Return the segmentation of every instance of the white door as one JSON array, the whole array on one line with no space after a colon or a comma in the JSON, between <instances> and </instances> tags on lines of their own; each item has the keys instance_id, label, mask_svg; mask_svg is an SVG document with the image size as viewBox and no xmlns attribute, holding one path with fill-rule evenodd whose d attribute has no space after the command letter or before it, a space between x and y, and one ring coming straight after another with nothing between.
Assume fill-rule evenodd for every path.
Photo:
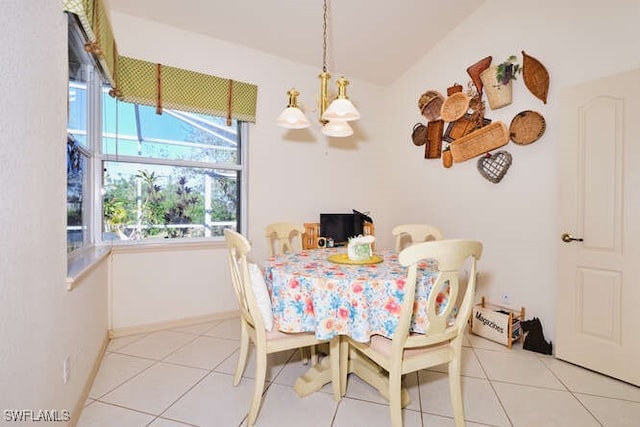
<instances>
[{"instance_id":1,"label":"white door","mask_svg":"<svg viewBox=\"0 0 640 427\"><path fill-rule=\"evenodd\" d=\"M558 358L640 386L640 70L635 70L561 90L561 132L559 164L561 234L566 233L564 242L558 234L557 325L555 351Z\"/></svg>"}]
</instances>

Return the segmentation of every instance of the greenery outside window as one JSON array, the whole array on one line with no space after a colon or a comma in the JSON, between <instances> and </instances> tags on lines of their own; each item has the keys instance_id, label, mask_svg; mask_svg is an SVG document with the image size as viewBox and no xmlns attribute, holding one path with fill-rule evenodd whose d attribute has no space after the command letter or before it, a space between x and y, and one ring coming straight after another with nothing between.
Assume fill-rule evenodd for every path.
<instances>
[{"instance_id":1,"label":"greenery outside window","mask_svg":"<svg viewBox=\"0 0 640 427\"><path fill-rule=\"evenodd\" d=\"M225 118L165 109L159 116L153 107L121 102L107 95L104 88L102 115L102 158L103 162L102 191L103 220L102 239L127 241L195 237L221 237L224 228L241 229L242 185L244 173L242 147L243 123L235 120L227 127Z\"/></svg>"}]
</instances>

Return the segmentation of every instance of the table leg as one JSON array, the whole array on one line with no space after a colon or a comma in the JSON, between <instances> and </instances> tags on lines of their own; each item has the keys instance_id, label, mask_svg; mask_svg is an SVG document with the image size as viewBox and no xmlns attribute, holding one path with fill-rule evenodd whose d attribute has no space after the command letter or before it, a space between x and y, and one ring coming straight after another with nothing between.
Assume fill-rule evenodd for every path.
<instances>
[{"instance_id":1,"label":"table leg","mask_svg":"<svg viewBox=\"0 0 640 427\"><path fill-rule=\"evenodd\" d=\"M348 364L348 372L353 373L373 387L377 389L380 394L387 400L389 400L389 381L385 370L367 358L360 355L356 350L352 350L348 354L349 359ZM401 391L401 406L404 408L412 401L407 390L403 387ZM344 386L346 391L346 383Z\"/></svg>"},{"instance_id":2,"label":"table leg","mask_svg":"<svg viewBox=\"0 0 640 427\"><path fill-rule=\"evenodd\" d=\"M332 386L334 398L338 402L341 398L340 370L341 350L344 346L341 346L342 338L338 335L331 339L329 346L329 357L323 358L320 362L313 366L297 379L294 385L294 389L300 397L304 397L314 392L319 390L327 383L332 382Z\"/></svg>"}]
</instances>

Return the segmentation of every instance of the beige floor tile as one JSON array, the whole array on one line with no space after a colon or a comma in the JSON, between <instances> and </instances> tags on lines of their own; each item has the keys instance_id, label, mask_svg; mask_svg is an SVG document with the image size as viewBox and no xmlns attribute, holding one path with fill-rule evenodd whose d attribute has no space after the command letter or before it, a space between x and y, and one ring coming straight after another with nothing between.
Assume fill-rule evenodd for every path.
<instances>
[{"instance_id":1,"label":"beige floor tile","mask_svg":"<svg viewBox=\"0 0 640 427\"><path fill-rule=\"evenodd\" d=\"M255 426L260 427L330 427L338 404L331 395L324 393L314 393L303 398L299 397L292 388L272 383L266 392ZM283 408L286 408L286 415L284 412Z\"/></svg>"},{"instance_id":2,"label":"beige floor tile","mask_svg":"<svg viewBox=\"0 0 640 427\"><path fill-rule=\"evenodd\" d=\"M508 352L513 351L508 349L506 346L487 339L473 334L468 334L467 336L472 347L480 349L492 350L504 352ZM517 345L512 347L518 348Z\"/></svg>"},{"instance_id":3,"label":"beige floor tile","mask_svg":"<svg viewBox=\"0 0 640 427\"><path fill-rule=\"evenodd\" d=\"M221 338L236 340L240 339L240 318L233 318L231 319L226 319L221 321L216 325L205 333L205 335Z\"/></svg>"},{"instance_id":4,"label":"beige floor tile","mask_svg":"<svg viewBox=\"0 0 640 427\"><path fill-rule=\"evenodd\" d=\"M509 426L509 422L488 380L469 377L462 377L462 390L465 415L465 420L472 422L481 423L497 426ZM449 391L449 382L448 375L431 371L420 371L419 376L422 411L430 414L449 417L453 416Z\"/></svg>"},{"instance_id":5,"label":"beige floor tile","mask_svg":"<svg viewBox=\"0 0 640 427\"><path fill-rule=\"evenodd\" d=\"M155 418L153 415L145 414L120 407L107 404L100 402L95 402L84 409L78 422L76 427L138 427L145 426Z\"/></svg>"},{"instance_id":6,"label":"beige floor tile","mask_svg":"<svg viewBox=\"0 0 640 427\"><path fill-rule=\"evenodd\" d=\"M195 340L195 336L187 334L170 331L160 331L149 334L141 339L119 349L118 353L141 357L156 360L161 360L188 343Z\"/></svg>"},{"instance_id":7,"label":"beige floor tile","mask_svg":"<svg viewBox=\"0 0 640 427\"><path fill-rule=\"evenodd\" d=\"M183 327L171 328L172 331L179 332L188 333L196 335L200 335L204 334L220 323L220 321L209 322L201 323Z\"/></svg>"},{"instance_id":8,"label":"beige floor tile","mask_svg":"<svg viewBox=\"0 0 640 427\"><path fill-rule=\"evenodd\" d=\"M166 362L210 370L214 368L230 356L239 348L239 342L206 336L200 336L163 360Z\"/></svg>"},{"instance_id":9,"label":"beige floor tile","mask_svg":"<svg viewBox=\"0 0 640 427\"><path fill-rule=\"evenodd\" d=\"M89 394L90 397L97 399L106 393L112 390L126 381L148 368L156 362L146 359L115 353L108 353L104 357Z\"/></svg>"},{"instance_id":10,"label":"beige floor tile","mask_svg":"<svg viewBox=\"0 0 640 427\"><path fill-rule=\"evenodd\" d=\"M202 427L233 426L238 426L246 416L250 408L254 384L251 379L243 379L237 387L232 386L233 379L230 375L211 373L196 386L174 403L161 417L197 425Z\"/></svg>"},{"instance_id":11,"label":"beige floor tile","mask_svg":"<svg viewBox=\"0 0 640 427\"><path fill-rule=\"evenodd\" d=\"M486 375L475 354L473 349L469 347L462 347L462 354L461 375L473 377L478 378L486 378ZM448 373L448 364L444 364L429 369L437 372Z\"/></svg>"},{"instance_id":12,"label":"beige floor tile","mask_svg":"<svg viewBox=\"0 0 640 427\"><path fill-rule=\"evenodd\" d=\"M521 351L501 352L476 349L474 350L480 362L486 373L489 380L520 384L563 390L566 389L555 376L535 354L530 354Z\"/></svg>"},{"instance_id":13,"label":"beige floor tile","mask_svg":"<svg viewBox=\"0 0 640 427\"><path fill-rule=\"evenodd\" d=\"M453 418L445 417L423 413L422 415L423 421L423 425L429 427L455 427L455 424ZM483 424L465 421L465 427L493 427L488 424Z\"/></svg>"},{"instance_id":14,"label":"beige floor tile","mask_svg":"<svg viewBox=\"0 0 640 427\"><path fill-rule=\"evenodd\" d=\"M575 396L600 422L603 426L610 427L637 427L640 423L640 402L634 402L614 399L590 395L580 394L575 394Z\"/></svg>"},{"instance_id":15,"label":"beige floor tile","mask_svg":"<svg viewBox=\"0 0 640 427\"><path fill-rule=\"evenodd\" d=\"M350 374L348 377L347 390L345 396L351 398L359 400L372 402L384 405L388 405L388 401L384 398L378 390L354 374ZM405 387L409 393L411 401L407 407L409 410L420 411L420 399L417 373L412 373L404 376L403 381L403 387Z\"/></svg>"},{"instance_id":16,"label":"beige floor tile","mask_svg":"<svg viewBox=\"0 0 640 427\"><path fill-rule=\"evenodd\" d=\"M544 357L540 359L565 385L571 391L607 397L616 398L640 402L640 388L612 378L551 357Z\"/></svg>"},{"instance_id":17,"label":"beige floor tile","mask_svg":"<svg viewBox=\"0 0 640 427\"><path fill-rule=\"evenodd\" d=\"M152 427L191 427L195 425L191 424L181 423L174 420L171 420L163 418L156 418L152 423L147 426Z\"/></svg>"},{"instance_id":18,"label":"beige floor tile","mask_svg":"<svg viewBox=\"0 0 640 427\"><path fill-rule=\"evenodd\" d=\"M595 427L600 425L594 418L570 392L566 391L546 389L505 383L492 383L514 426L520 427L565 426Z\"/></svg>"},{"instance_id":19,"label":"beige floor tile","mask_svg":"<svg viewBox=\"0 0 640 427\"><path fill-rule=\"evenodd\" d=\"M295 350L290 350L269 354L267 357L267 365L266 380L269 381L273 380L280 372L286 364L289 359L293 358L292 363L298 362L302 364L299 357L299 351ZM232 375L235 373L238 355L239 351L238 350L215 368L216 372L224 373ZM252 344L249 348L248 358L244 372L243 377L250 378L255 378L255 363L254 348Z\"/></svg>"},{"instance_id":20,"label":"beige floor tile","mask_svg":"<svg viewBox=\"0 0 640 427\"><path fill-rule=\"evenodd\" d=\"M390 417L389 406L376 404L349 398L343 398L339 404L335 419L331 427L388 427L390 424ZM413 410L403 409L403 423L404 427L422 427L421 413Z\"/></svg>"},{"instance_id":21,"label":"beige floor tile","mask_svg":"<svg viewBox=\"0 0 640 427\"><path fill-rule=\"evenodd\" d=\"M145 337L148 334L136 334L138 335L133 335L121 337L111 338L107 347L107 352L116 351L128 345Z\"/></svg>"},{"instance_id":22,"label":"beige floor tile","mask_svg":"<svg viewBox=\"0 0 640 427\"><path fill-rule=\"evenodd\" d=\"M184 393L192 387L207 374L204 370L162 363L158 363L125 383L113 391L104 396L99 400L153 414L159 415Z\"/></svg>"}]
</instances>

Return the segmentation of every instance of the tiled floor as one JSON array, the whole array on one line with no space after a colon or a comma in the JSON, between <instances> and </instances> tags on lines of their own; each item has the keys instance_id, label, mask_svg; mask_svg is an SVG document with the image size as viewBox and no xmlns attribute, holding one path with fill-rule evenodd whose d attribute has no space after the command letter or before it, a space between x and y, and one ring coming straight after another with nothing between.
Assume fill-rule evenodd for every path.
<instances>
[{"instance_id":1,"label":"tiled floor","mask_svg":"<svg viewBox=\"0 0 640 427\"><path fill-rule=\"evenodd\" d=\"M232 319L111 340L78 425L83 427L112 426L203 426L228 427L245 426L252 392L254 365L251 357L239 387L232 387L232 376L235 366L239 341L239 320ZM608 426L640 426L640 388L582 369L554 358L523 350L517 344L512 350L475 336L468 336L465 341L462 382L467 426ZM390 425L388 406L375 390L355 376L350 374L347 394L339 403L333 400L330 385L305 398L297 397L292 387L296 378L308 368L300 362L298 351L275 354L269 358L268 382L256 426L372 427ZM409 375L404 379L413 401L404 411L404 426L453 426L445 366Z\"/></svg>"}]
</instances>

